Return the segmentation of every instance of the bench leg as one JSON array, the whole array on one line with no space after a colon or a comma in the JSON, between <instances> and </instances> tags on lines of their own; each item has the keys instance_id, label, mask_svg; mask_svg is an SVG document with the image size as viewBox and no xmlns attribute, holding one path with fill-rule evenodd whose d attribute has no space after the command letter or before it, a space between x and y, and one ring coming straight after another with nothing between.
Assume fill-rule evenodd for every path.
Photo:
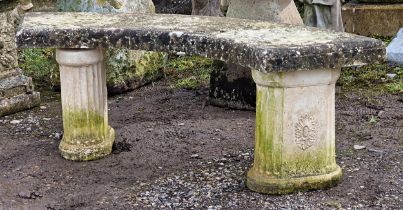
<instances>
[{"instance_id":1,"label":"bench leg","mask_svg":"<svg viewBox=\"0 0 403 210\"><path fill-rule=\"evenodd\" d=\"M340 181L342 174L341 168L336 164L335 157L335 83L340 74L340 70L319 69L317 70L274 73L264 73L252 70L253 78L257 85L256 118L256 141L253 167L249 171L247 175L247 185L249 189L262 193L275 194L282 194L300 191L326 188L335 185Z\"/></svg>"},{"instance_id":2,"label":"bench leg","mask_svg":"<svg viewBox=\"0 0 403 210\"><path fill-rule=\"evenodd\" d=\"M85 161L99 159L111 153L115 135L113 129L108 125L107 102L106 75L103 60L102 51L97 49L57 49L56 58L60 66L61 91L63 114L63 120L64 134L61 142L59 148L63 157L70 160Z\"/></svg>"}]
</instances>

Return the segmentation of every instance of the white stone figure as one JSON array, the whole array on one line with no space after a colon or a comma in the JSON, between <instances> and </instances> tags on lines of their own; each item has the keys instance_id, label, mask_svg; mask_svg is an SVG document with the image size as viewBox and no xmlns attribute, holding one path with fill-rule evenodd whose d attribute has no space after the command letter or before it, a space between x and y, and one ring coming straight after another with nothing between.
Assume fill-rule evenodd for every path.
<instances>
[{"instance_id":1,"label":"white stone figure","mask_svg":"<svg viewBox=\"0 0 403 210\"><path fill-rule=\"evenodd\" d=\"M341 11L341 1L345 0L298 0L304 4L304 21L305 25L315 27L335 30L336 31L344 31L344 28L342 20Z\"/></svg>"}]
</instances>

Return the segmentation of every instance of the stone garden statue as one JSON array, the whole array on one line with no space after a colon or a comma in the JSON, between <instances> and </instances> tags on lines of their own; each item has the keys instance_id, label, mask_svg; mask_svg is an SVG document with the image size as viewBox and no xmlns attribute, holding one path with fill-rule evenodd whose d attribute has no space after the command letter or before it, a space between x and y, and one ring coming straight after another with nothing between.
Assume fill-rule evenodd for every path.
<instances>
[{"instance_id":1,"label":"stone garden statue","mask_svg":"<svg viewBox=\"0 0 403 210\"><path fill-rule=\"evenodd\" d=\"M344 31L341 13L341 1L345 0L298 0L304 4L304 21L305 25L315 27L321 28L332 29L338 31Z\"/></svg>"},{"instance_id":2,"label":"stone garden statue","mask_svg":"<svg viewBox=\"0 0 403 210\"><path fill-rule=\"evenodd\" d=\"M18 0L6 1L0 0L0 116L11 114L19 111L37 106L40 102L40 94L34 90L31 78L24 75L19 67L18 58L18 54L16 46L15 33L16 28L20 19L25 12L33 7L31 0L24 0L16 1Z\"/></svg>"},{"instance_id":3,"label":"stone garden statue","mask_svg":"<svg viewBox=\"0 0 403 210\"><path fill-rule=\"evenodd\" d=\"M33 7L32 0L21 0L19 1L21 5L21 9L26 10L28 10L32 8Z\"/></svg>"}]
</instances>

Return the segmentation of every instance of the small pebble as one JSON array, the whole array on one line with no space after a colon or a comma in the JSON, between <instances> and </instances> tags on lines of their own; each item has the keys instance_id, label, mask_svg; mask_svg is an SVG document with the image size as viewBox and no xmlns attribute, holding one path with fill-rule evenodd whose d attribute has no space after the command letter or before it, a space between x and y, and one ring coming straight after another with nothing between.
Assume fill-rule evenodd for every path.
<instances>
[{"instance_id":1,"label":"small pebble","mask_svg":"<svg viewBox=\"0 0 403 210\"><path fill-rule=\"evenodd\" d=\"M62 134L60 133L55 133L54 135L55 139L59 139L57 140L61 139Z\"/></svg>"},{"instance_id":2,"label":"small pebble","mask_svg":"<svg viewBox=\"0 0 403 210\"><path fill-rule=\"evenodd\" d=\"M9 123L13 124L17 124L21 123L21 120L13 120Z\"/></svg>"},{"instance_id":3,"label":"small pebble","mask_svg":"<svg viewBox=\"0 0 403 210\"><path fill-rule=\"evenodd\" d=\"M366 146L360 145L355 145L353 146L355 150L361 150L366 148Z\"/></svg>"},{"instance_id":4,"label":"small pebble","mask_svg":"<svg viewBox=\"0 0 403 210\"><path fill-rule=\"evenodd\" d=\"M386 75L388 79L394 79L392 78L396 77L397 74L391 73L387 74Z\"/></svg>"},{"instance_id":5,"label":"small pebble","mask_svg":"<svg viewBox=\"0 0 403 210\"><path fill-rule=\"evenodd\" d=\"M18 193L18 195L20 198L27 199L31 199L31 193L27 191L22 191Z\"/></svg>"}]
</instances>

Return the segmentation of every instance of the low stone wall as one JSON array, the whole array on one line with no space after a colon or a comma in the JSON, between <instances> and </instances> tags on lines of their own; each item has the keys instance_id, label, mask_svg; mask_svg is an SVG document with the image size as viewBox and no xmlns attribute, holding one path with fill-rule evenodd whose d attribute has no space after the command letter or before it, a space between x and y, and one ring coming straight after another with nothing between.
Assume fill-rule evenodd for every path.
<instances>
[{"instance_id":1,"label":"low stone wall","mask_svg":"<svg viewBox=\"0 0 403 210\"><path fill-rule=\"evenodd\" d=\"M377 36L392 37L396 35L399 30L403 25L403 3L397 4L390 4L385 2L392 2L392 0L386 1L375 1L365 0L372 3L349 3L344 5L342 9L343 20L345 27L346 32L353 33L366 36ZM374 2L382 2L376 4ZM398 2L397 0L393 2Z\"/></svg>"}]
</instances>

